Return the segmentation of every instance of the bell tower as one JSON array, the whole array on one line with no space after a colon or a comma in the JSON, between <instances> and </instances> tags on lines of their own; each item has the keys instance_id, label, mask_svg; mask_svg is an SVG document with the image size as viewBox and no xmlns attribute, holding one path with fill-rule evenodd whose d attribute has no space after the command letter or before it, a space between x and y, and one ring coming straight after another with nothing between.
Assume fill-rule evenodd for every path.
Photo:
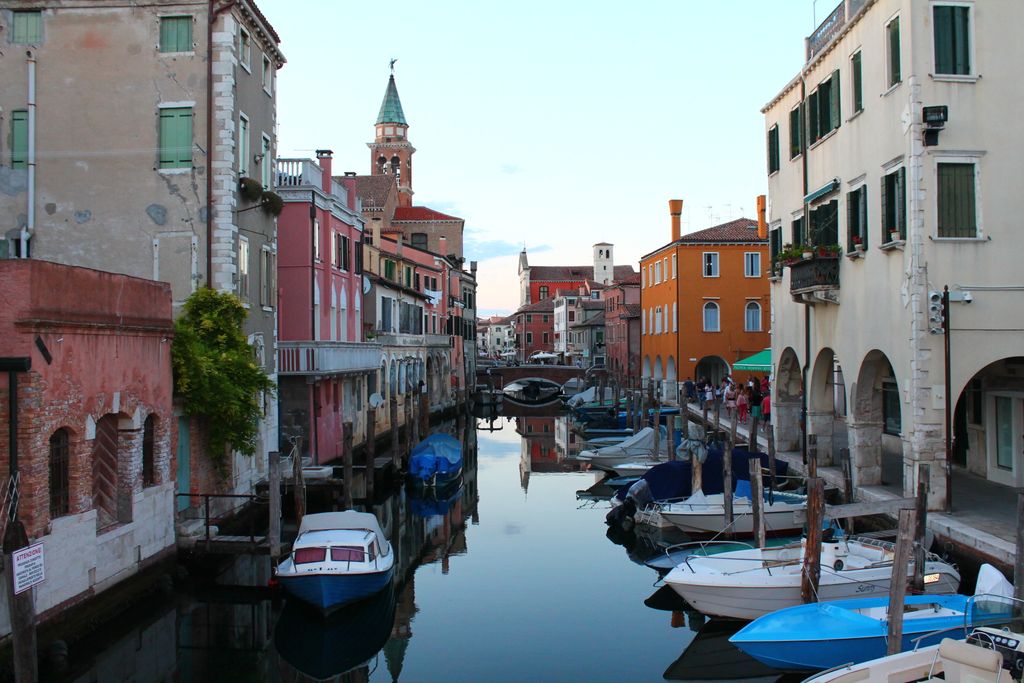
<instances>
[{"instance_id":1,"label":"bell tower","mask_svg":"<svg viewBox=\"0 0 1024 683\"><path fill-rule=\"evenodd\" d=\"M399 192L399 206L407 207L412 205L412 156L416 150L408 140L408 126L397 90L394 75L394 58L391 62L391 73L375 125L375 141L367 144L371 152L371 175L394 175Z\"/></svg>"}]
</instances>

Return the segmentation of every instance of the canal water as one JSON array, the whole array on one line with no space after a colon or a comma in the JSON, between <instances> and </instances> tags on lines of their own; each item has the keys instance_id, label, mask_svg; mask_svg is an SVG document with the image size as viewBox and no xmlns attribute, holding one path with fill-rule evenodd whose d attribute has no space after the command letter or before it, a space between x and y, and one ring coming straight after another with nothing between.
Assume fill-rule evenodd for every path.
<instances>
[{"instance_id":1,"label":"canal water","mask_svg":"<svg viewBox=\"0 0 1024 683\"><path fill-rule=\"evenodd\" d=\"M742 655L728 644L729 626L680 611L670 589L658 590L656 573L641 563L657 544L671 539L636 536L609 538L604 520L608 505L576 497L601 478L567 457L575 448L565 424L550 416L479 422L484 429L467 432L467 469L461 489L428 501L399 490L374 508L395 549L399 576L394 590L326 619L263 589L270 577L267 558L241 558L216 575L213 586L195 582L141 606L90 641L74 644L61 674L48 670L48 681L314 681L423 682L741 680L786 681Z\"/></svg>"}]
</instances>

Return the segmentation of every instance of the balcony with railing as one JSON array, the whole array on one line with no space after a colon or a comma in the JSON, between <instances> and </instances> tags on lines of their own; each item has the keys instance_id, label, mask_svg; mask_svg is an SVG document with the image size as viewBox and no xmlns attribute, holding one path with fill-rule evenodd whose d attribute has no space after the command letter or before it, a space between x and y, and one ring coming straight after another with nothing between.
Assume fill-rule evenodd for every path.
<instances>
[{"instance_id":1,"label":"balcony with railing","mask_svg":"<svg viewBox=\"0 0 1024 683\"><path fill-rule=\"evenodd\" d=\"M295 158L282 158L275 161L275 180L277 188L288 189L307 189L314 188L323 190L323 171L315 160ZM351 209L348 202L348 190L343 185L332 178L330 182L331 193L338 202Z\"/></svg>"},{"instance_id":2,"label":"balcony with railing","mask_svg":"<svg viewBox=\"0 0 1024 683\"><path fill-rule=\"evenodd\" d=\"M834 254L824 255L816 255L808 259L804 259L790 264L790 292L796 302L811 304L820 302L833 303L838 303L840 258Z\"/></svg>"},{"instance_id":3,"label":"balcony with railing","mask_svg":"<svg viewBox=\"0 0 1024 683\"><path fill-rule=\"evenodd\" d=\"M867 2L867 0L842 0L839 4L818 26L806 40L806 60L809 61L834 39L842 30L849 20L853 18Z\"/></svg>"},{"instance_id":4,"label":"balcony with railing","mask_svg":"<svg viewBox=\"0 0 1024 683\"><path fill-rule=\"evenodd\" d=\"M382 358L382 344L373 342L308 341L281 341L279 345L279 375L305 375L359 373L376 370L380 365Z\"/></svg>"}]
</instances>

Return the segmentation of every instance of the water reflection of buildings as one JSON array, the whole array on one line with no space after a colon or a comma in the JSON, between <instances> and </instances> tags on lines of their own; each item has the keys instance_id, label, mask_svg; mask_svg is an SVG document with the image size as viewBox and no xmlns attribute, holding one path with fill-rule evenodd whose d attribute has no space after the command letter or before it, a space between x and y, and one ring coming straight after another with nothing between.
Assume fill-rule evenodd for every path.
<instances>
[{"instance_id":1,"label":"water reflection of buildings","mask_svg":"<svg viewBox=\"0 0 1024 683\"><path fill-rule=\"evenodd\" d=\"M583 464L567 454L566 449L559 447L557 441L558 422L565 422L565 418L558 418L551 416L541 417L516 417L516 431L522 436L521 443L520 476L523 490L528 490L530 474L534 472L541 473L581 471Z\"/></svg>"}]
</instances>

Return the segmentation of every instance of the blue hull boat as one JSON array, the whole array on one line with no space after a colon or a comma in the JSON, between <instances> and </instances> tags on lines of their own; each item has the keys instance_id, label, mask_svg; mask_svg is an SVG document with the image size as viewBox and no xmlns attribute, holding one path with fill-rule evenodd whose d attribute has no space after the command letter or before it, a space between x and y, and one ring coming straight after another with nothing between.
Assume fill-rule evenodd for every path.
<instances>
[{"instance_id":1,"label":"blue hull boat","mask_svg":"<svg viewBox=\"0 0 1024 683\"><path fill-rule=\"evenodd\" d=\"M342 576L317 574L284 577L279 575L278 580L286 591L303 601L326 612L354 603L379 593L390 583L393 573L393 567L385 572L355 575L351 574Z\"/></svg>"},{"instance_id":2,"label":"blue hull boat","mask_svg":"<svg viewBox=\"0 0 1024 683\"><path fill-rule=\"evenodd\" d=\"M459 440L447 434L436 433L428 436L413 448L409 458L408 472L414 484L425 486L442 486L458 479L461 474L463 466L462 444Z\"/></svg>"},{"instance_id":3,"label":"blue hull boat","mask_svg":"<svg viewBox=\"0 0 1024 683\"><path fill-rule=\"evenodd\" d=\"M875 597L805 604L779 610L756 619L731 637L730 641L742 651L767 665L780 670L822 670L850 663L860 663L887 655L888 597ZM919 595L906 597L901 651L938 644L944 637L951 637L951 630L966 626L969 596L954 595Z\"/></svg>"}]
</instances>

